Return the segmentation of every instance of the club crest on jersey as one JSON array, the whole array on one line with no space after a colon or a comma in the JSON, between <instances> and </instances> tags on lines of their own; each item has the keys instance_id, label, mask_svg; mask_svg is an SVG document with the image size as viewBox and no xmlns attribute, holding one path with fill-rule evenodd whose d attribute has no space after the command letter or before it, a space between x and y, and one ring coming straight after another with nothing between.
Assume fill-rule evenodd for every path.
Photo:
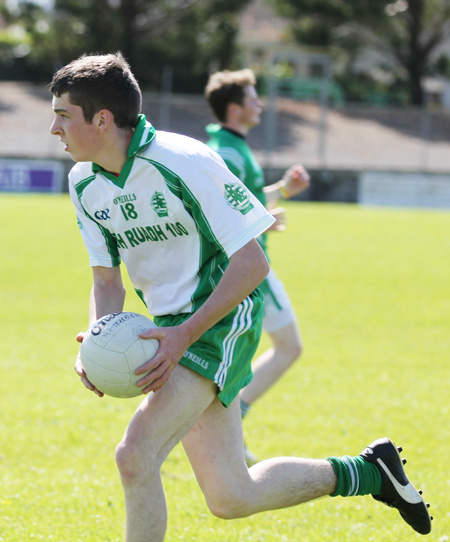
<instances>
[{"instance_id":1,"label":"club crest on jersey","mask_svg":"<svg viewBox=\"0 0 450 542\"><path fill-rule=\"evenodd\" d=\"M232 208L239 211L244 215L248 213L254 207L250 200L247 192L245 188L237 183L231 184L225 184L225 191L224 195L227 202Z\"/></svg>"},{"instance_id":2,"label":"club crest on jersey","mask_svg":"<svg viewBox=\"0 0 450 542\"><path fill-rule=\"evenodd\" d=\"M157 214L160 218L168 216L168 208L166 200L162 192L155 192L151 199L151 207Z\"/></svg>"}]
</instances>

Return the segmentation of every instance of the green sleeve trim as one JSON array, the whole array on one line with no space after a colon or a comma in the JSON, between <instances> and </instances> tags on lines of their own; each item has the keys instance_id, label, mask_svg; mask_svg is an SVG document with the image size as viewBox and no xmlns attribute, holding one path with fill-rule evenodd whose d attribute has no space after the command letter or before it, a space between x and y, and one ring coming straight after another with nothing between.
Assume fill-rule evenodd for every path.
<instances>
[{"instance_id":1,"label":"green sleeve trim","mask_svg":"<svg viewBox=\"0 0 450 542\"><path fill-rule=\"evenodd\" d=\"M121 259L119 254L117 242L109 230L99 224L94 219L87 211L81 200L84 191L90 183L94 181L97 175L93 175L81 181L75 185L75 189L77 194L78 200L84 212L85 216L91 220L99 229L103 236L105 240L105 242L108 252L111 257L111 262L113 267L120 265Z\"/></svg>"}]
</instances>

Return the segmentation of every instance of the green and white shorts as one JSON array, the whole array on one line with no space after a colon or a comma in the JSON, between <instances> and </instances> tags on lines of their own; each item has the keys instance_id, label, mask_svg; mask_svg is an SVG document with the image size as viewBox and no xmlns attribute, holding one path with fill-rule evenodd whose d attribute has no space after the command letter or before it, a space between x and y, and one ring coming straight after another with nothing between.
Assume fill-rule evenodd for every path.
<instances>
[{"instance_id":1,"label":"green and white shorts","mask_svg":"<svg viewBox=\"0 0 450 542\"><path fill-rule=\"evenodd\" d=\"M271 268L269 273L263 282L260 287L264 294L264 309L263 330L269 333L277 331L289 324L296 321L296 317L291 302L282 282Z\"/></svg>"},{"instance_id":2,"label":"green and white shorts","mask_svg":"<svg viewBox=\"0 0 450 542\"><path fill-rule=\"evenodd\" d=\"M199 340L192 344L181 359L180 364L215 382L219 388L218 397L224 406L228 407L238 394L252 379L251 361L257 349L262 331L263 309L263 294L257 289L230 313L202 335ZM172 327L180 324L189 318L190 314L156 316L153 321L160 327Z\"/></svg>"}]
</instances>

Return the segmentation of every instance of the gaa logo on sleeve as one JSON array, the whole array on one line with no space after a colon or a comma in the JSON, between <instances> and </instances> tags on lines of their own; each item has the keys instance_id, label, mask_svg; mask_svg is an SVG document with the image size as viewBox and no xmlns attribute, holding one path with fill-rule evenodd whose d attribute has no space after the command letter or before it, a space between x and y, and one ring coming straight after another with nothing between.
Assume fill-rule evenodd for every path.
<instances>
[{"instance_id":1,"label":"gaa logo on sleeve","mask_svg":"<svg viewBox=\"0 0 450 542\"><path fill-rule=\"evenodd\" d=\"M253 209L253 205L250 200L248 194L246 190L242 185L235 183L231 184L225 184L225 191L224 195L227 202L229 206L245 215L252 209Z\"/></svg>"}]
</instances>

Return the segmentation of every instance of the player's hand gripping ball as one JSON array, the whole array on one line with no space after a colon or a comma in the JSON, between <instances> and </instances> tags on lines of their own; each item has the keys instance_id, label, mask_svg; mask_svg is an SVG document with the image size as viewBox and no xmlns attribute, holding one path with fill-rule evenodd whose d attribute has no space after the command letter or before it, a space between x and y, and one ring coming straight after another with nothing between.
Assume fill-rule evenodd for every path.
<instances>
[{"instance_id":1,"label":"player's hand gripping ball","mask_svg":"<svg viewBox=\"0 0 450 542\"><path fill-rule=\"evenodd\" d=\"M131 398L142 394L142 388L136 387L136 382L146 375L135 375L133 371L154 357L159 347L159 341L155 339L140 339L139 334L148 329L157 327L152 320L142 315L131 312L119 312L104 316L91 325L84 337L80 350L80 355L83 366L88 379L98 390L109 396L120 398Z\"/></svg>"}]
</instances>

